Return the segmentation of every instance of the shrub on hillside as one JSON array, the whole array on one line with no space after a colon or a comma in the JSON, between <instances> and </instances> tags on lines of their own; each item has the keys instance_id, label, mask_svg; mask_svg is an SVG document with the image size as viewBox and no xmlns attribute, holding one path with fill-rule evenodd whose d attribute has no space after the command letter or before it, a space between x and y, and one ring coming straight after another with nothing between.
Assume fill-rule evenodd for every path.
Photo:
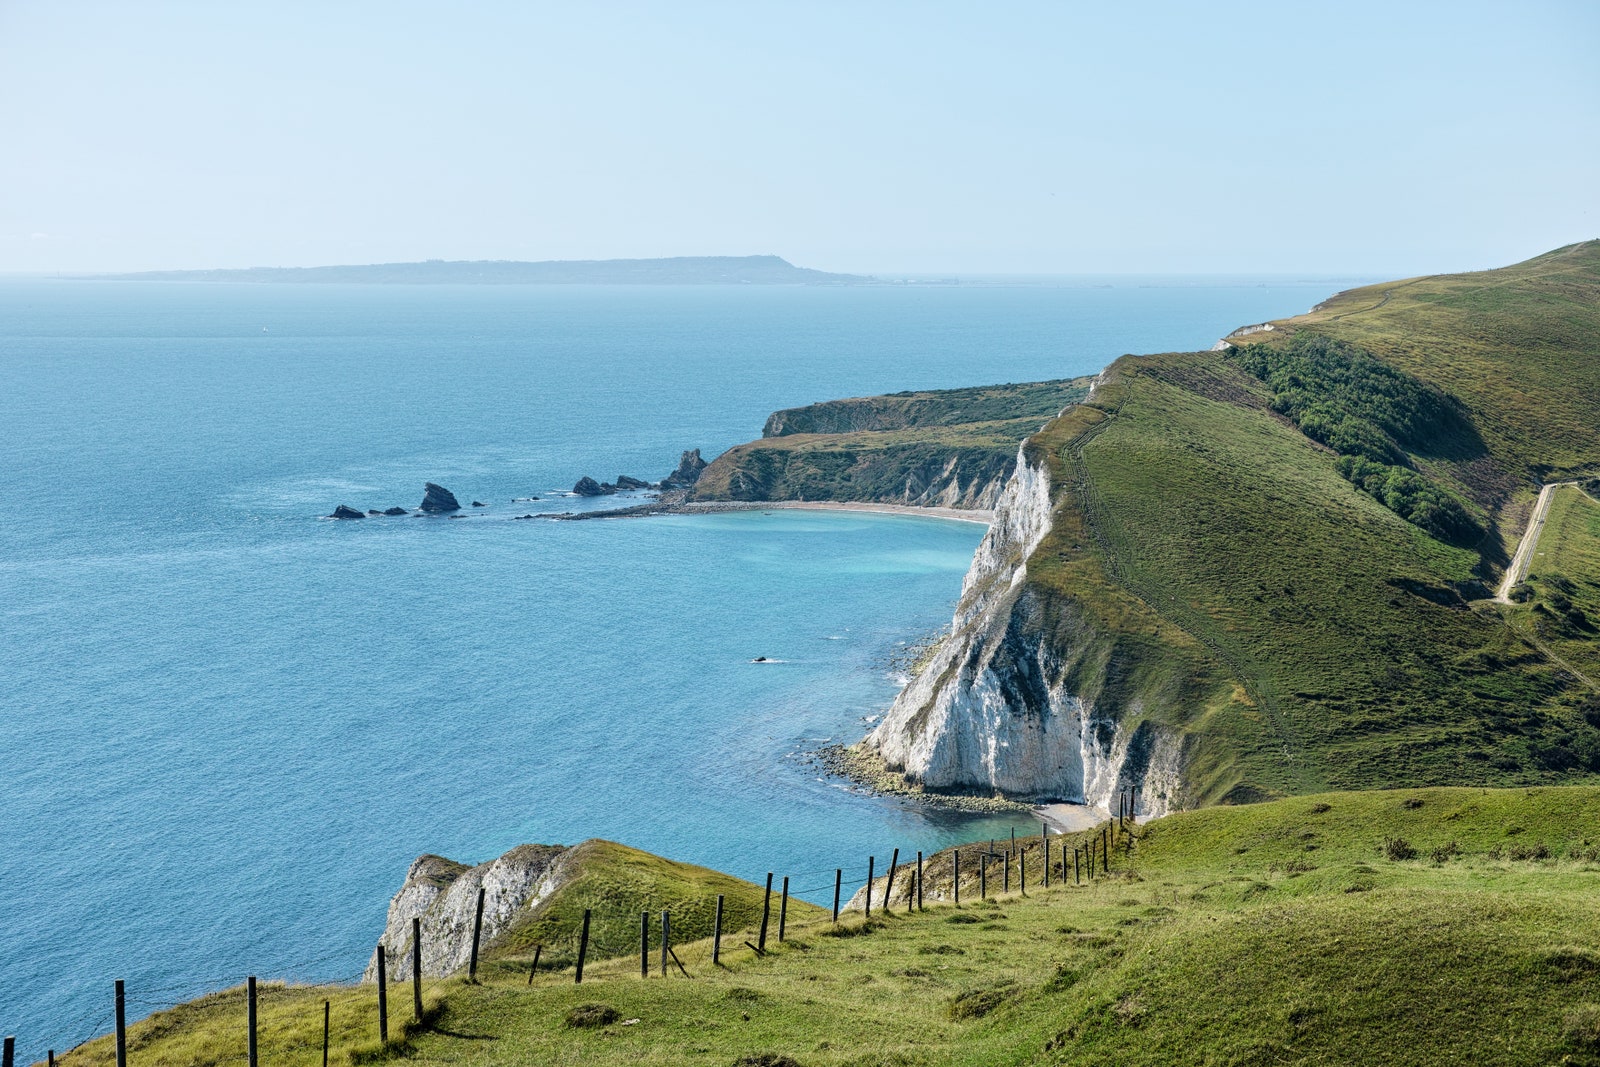
<instances>
[{"instance_id":1,"label":"shrub on hillside","mask_svg":"<svg viewBox=\"0 0 1600 1067\"><path fill-rule=\"evenodd\" d=\"M1447 491L1433 484L1416 472L1403 467L1373 461L1357 456L1341 456L1336 465L1339 473L1361 490L1374 498L1404 519L1443 541L1461 544L1473 543L1483 538L1483 531L1459 499Z\"/></svg>"},{"instance_id":2,"label":"shrub on hillside","mask_svg":"<svg viewBox=\"0 0 1600 1067\"><path fill-rule=\"evenodd\" d=\"M1386 858L1392 861L1402 861L1414 859L1417 855L1417 851L1405 838L1391 837L1386 837L1382 846L1382 850Z\"/></svg>"}]
</instances>

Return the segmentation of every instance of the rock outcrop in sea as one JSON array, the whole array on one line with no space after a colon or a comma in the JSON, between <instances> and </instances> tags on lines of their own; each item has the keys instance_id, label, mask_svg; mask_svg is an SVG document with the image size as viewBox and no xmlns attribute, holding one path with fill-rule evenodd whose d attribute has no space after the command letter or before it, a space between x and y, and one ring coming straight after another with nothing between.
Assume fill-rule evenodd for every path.
<instances>
[{"instance_id":1,"label":"rock outcrop in sea","mask_svg":"<svg viewBox=\"0 0 1600 1067\"><path fill-rule=\"evenodd\" d=\"M365 517L364 513L341 503L335 509L329 517L342 520L361 519Z\"/></svg>"},{"instance_id":2,"label":"rock outcrop in sea","mask_svg":"<svg viewBox=\"0 0 1600 1067\"><path fill-rule=\"evenodd\" d=\"M419 507L422 511L430 513L447 513L461 510L461 505L452 492L432 482L426 482L425 487L425 496Z\"/></svg>"},{"instance_id":3,"label":"rock outcrop in sea","mask_svg":"<svg viewBox=\"0 0 1600 1067\"><path fill-rule=\"evenodd\" d=\"M679 464L675 470L661 481L660 486L663 490L678 490L692 488L708 465L701 455L700 449L696 448L682 452Z\"/></svg>"},{"instance_id":4,"label":"rock outcrop in sea","mask_svg":"<svg viewBox=\"0 0 1600 1067\"><path fill-rule=\"evenodd\" d=\"M604 495L609 495L615 492L615 486L609 487L588 476L583 476L575 484L572 491L576 495L586 497L596 497Z\"/></svg>"},{"instance_id":5,"label":"rock outcrop in sea","mask_svg":"<svg viewBox=\"0 0 1600 1067\"><path fill-rule=\"evenodd\" d=\"M863 743L892 770L934 791L1002 793L1009 797L1108 806L1125 786L1139 786L1138 815L1160 815L1179 805L1183 756L1182 738L1144 717L1139 706L1111 706L1100 700L1097 678L1112 666L1095 659L1094 634L1064 618L1048 593L1025 580L1029 558L1051 530L1053 509L1051 478L1043 456L1032 455L1026 441L996 509L994 522L976 552L947 638Z\"/></svg>"}]
</instances>

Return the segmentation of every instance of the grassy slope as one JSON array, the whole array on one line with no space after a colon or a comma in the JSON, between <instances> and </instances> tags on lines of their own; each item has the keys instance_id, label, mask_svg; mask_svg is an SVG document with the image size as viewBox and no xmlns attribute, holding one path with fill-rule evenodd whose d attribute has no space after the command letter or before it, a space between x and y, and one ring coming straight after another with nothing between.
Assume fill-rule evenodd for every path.
<instances>
[{"instance_id":1,"label":"grassy slope","mask_svg":"<svg viewBox=\"0 0 1600 1067\"><path fill-rule=\"evenodd\" d=\"M1167 718L1183 717L1197 739L1190 802L1405 784L1554 782L1600 770L1600 733L1579 713L1592 694L1486 605L1465 602L1493 572L1492 558L1432 539L1350 485L1336 473L1335 455L1269 409L1266 388L1225 355L1194 353L1120 359L1094 400L1053 423L1030 444L1048 459L1058 492L1056 527L1030 565L1029 580L1114 645L1112 668L1163 680L1165 692L1189 692L1175 705L1149 684L1132 692ZM1523 356L1500 347L1546 331L1579 347L1559 350L1560 372L1581 385L1600 370L1600 246L1585 246L1500 272L1471 276L1472 287L1435 320L1428 312L1444 300L1391 298L1373 313L1351 309L1348 295L1332 302L1341 334L1377 346L1383 330L1413 330L1408 369L1447 386L1455 374L1482 384ZM1487 456L1435 464L1487 509L1514 497L1494 487L1522 483L1547 466L1600 464L1600 439L1568 425L1600 400L1600 386L1588 396L1523 406L1508 430L1506 414L1479 411L1499 395L1466 389L1460 395L1489 448ZM1591 303L1550 312L1550 286L1570 297L1581 280ZM1416 295L1451 288L1455 281L1424 279L1406 285ZM1362 315L1381 313L1385 323L1367 329ZM1536 281L1542 268L1555 274L1548 286Z\"/></svg>"},{"instance_id":2,"label":"grassy slope","mask_svg":"<svg viewBox=\"0 0 1600 1067\"><path fill-rule=\"evenodd\" d=\"M940 480L952 463L959 471L962 486L1008 477L1020 441L1040 428L1041 423L1087 394L1088 380L1076 380L901 394L829 402L773 414L767 431L781 433L731 448L708 467L693 490L695 500L788 500L899 501Z\"/></svg>"},{"instance_id":3,"label":"grassy slope","mask_svg":"<svg viewBox=\"0 0 1600 1067\"><path fill-rule=\"evenodd\" d=\"M1527 581L1532 599L1512 614L1516 622L1527 627L1554 652L1591 679L1600 679L1600 588L1600 501L1576 486L1556 489ZM1592 713L1600 719L1600 702Z\"/></svg>"},{"instance_id":4,"label":"grassy slope","mask_svg":"<svg viewBox=\"0 0 1600 1067\"><path fill-rule=\"evenodd\" d=\"M730 1064L767 1052L810 1066L886 1064L1407 1064L1600 1062L1600 917L1594 909L1600 788L1512 791L1445 789L1321 796L1179 814L1147 826L1108 876L1084 886L1037 887L1037 843L1032 844L1033 889L990 903L934 904L923 914L846 920L840 937L824 921L792 930L789 942L763 960L738 947L713 969L704 943L679 951L694 979L640 980L633 957L592 965L578 988L567 971L529 985L519 976L439 983L429 991L435 1028L412 1035L403 1051L410 1062L450 1064ZM336 1061L375 1030L372 990L270 989L265 998L262 1049L267 1064L318 1063L322 999L333 997ZM135 1063L163 1066L223 1062L243 1052L243 1004L234 990L134 1026ZM597 1030L565 1026L570 1008L595 1001L615 1007L619 1021ZM68 1056L68 1067L110 1062L104 1038ZM1389 860L1380 846L1389 837L1403 838L1420 853L1414 860ZM944 854L930 862L930 891L949 861ZM409 995L391 998L396 1020L409 1014Z\"/></svg>"},{"instance_id":5,"label":"grassy slope","mask_svg":"<svg viewBox=\"0 0 1600 1067\"><path fill-rule=\"evenodd\" d=\"M1514 266L1490 271L1412 279L1343 292L1309 314L1279 323L1281 329L1307 328L1359 344L1396 366L1454 394L1466 403L1494 458L1480 470L1459 472L1484 501L1509 492L1525 500L1529 485L1599 468L1595 433L1600 418L1600 240L1566 246Z\"/></svg>"},{"instance_id":6,"label":"grassy slope","mask_svg":"<svg viewBox=\"0 0 1600 1067\"><path fill-rule=\"evenodd\" d=\"M649 912L658 935L660 912L671 911L675 939L690 940L711 936L716 896L724 895L724 923L734 929L758 923L763 903L763 887L702 867L674 861L616 843L595 839L576 845L568 862L577 864L577 874L519 920L483 956L487 973L525 975L537 946L542 946L541 961L564 966L576 958L583 911L591 910L591 952L601 958L637 950L642 912ZM801 901L790 901L790 917L814 917L819 909Z\"/></svg>"}]
</instances>

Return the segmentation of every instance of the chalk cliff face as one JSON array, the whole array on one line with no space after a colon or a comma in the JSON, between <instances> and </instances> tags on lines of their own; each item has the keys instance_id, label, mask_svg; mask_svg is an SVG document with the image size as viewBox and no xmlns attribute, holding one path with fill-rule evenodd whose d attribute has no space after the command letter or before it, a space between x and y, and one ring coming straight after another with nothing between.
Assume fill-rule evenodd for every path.
<instances>
[{"instance_id":1,"label":"chalk cliff face","mask_svg":"<svg viewBox=\"0 0 1600 1067\"><path fill-rule=\"evenodd\" d=\"M1102 679L1118 654L1068 600L1027 582L1029 559L1050 532L1056 491L1047 461L1025 442L996 510L994 522L975 555L949 635L936 654L904 690L866 742L890 768L933 790L999 792L1012 797L1112 806L1123 787L1139 786L1138 815L1163 815L1179 800L1183 759L1182 736L1145 716L1137 698L1127 702L1108 694Z\"/></svg>"},{"instance_id":2,"label":"chalk cliff face","mask_svg":"<svg viewBox=\"0 0 1600 1067\"><path fill-rule=\"evenodd\" d=\"M391 900L381 944L385 947L389 977L396 980L412 977L412 919L421 917L423 977L444 977L466 969L470 959L478 890L486 890L480 951L494 942L525 909L532 908L557 889L562 882L563 860L571 850L560 846L523 845L488 863L470 867L433 855L420 856L412 865L401 889ZM377 955L374 951L362 981L376 981Z\"/></svg>"}]
</instances>

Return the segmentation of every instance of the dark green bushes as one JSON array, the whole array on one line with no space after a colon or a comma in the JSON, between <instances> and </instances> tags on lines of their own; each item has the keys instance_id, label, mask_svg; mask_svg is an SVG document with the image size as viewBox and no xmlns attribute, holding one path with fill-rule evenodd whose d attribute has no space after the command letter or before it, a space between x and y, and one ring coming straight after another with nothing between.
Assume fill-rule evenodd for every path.
<instances>
[{"instance_id":1,"label":"dark green bushes","mask_svg":"<svg viewBox=\"0 0 1600 1067\"><path fill-rule=\"evenodd\" d=\"M1454 543L1469 544L1481 538L1484 532L1458 498L1432 483L1416 472L1403 467L1372 461L1362 457L1345 455L1338 460L1337 469L1345 478L1403 518L1441 540Z\"/></svg>"},{"instance_id":2,"label":"dark green bushes","mask_svg":"<svg viewBox=\"0 0 1600 1067\"><path fill-rule=\"evenodd\" d=\"M1236 351L1232 358L1273 390L1272 408L1295 423L1303 433L1340 453L1338 470L1345 478L1403 518L1443 541L1467 545L1481 540L1485 533L1461 500L1410 468L1410 453L1464 459L1482 452L1484 445L1458 403L1449 396L1380 361L1355 346L1303 331L1280 345L1255 345Z\"/></svg>"}]
</instances>

